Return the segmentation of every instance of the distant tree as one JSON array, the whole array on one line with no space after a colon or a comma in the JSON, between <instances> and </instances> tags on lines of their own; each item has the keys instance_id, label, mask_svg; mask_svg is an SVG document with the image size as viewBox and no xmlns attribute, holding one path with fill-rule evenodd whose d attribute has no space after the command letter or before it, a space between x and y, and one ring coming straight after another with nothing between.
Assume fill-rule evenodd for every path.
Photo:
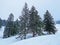
<instances>
[{"instance_id":1,"label":"distant tree","mask_svg":"<svg viewBox=\"0 0 60 45\"><path fill-rule=\"evenodd\" d=\"M29 21L30 27L31 32L32 30L33 36L34 37L37 35L35 34L42 35L42 29L41 31L42 25L42 20L40 16L38 15L38 11L36 10L34 6L33 5L30 11L30 23Z\"/></svg>"},{"instance_id":2,"label":"distant tree","mask_svg":"<svg viewBox=\"0 0 60 45\"><path fill-rule=\"evenodd\" d=\"M0 29L2 26L2 19L0 17Z\"/></svg>"},{"instance_id":3,"label":"distant tree","mask_svg":"<svg viewBox=\"0 0 60 45\"><path fill-rule=\"evenodd\" d=\"M27 5L27 3L25 3L25 5L22 11L22 15L18 18L20 18L20 36L23 35L22 38L25 39L26 39L26 35L28 30L27 31L28 27L28 22L29 18L28 20L29 16L29 9Z\"/></svg>"},{"instance_id":4,"label":"distant tree","mask_svg":"<svg viewBox=\"0 0 60 45\"><path fill-rule=\"evenodd\" d=\"M44 28L46 32L47 30L48 34L55 34L56 32L55 22L54 22L53 18L49 12L48 10L47 10L44 16L44 20L45 28Z\"/></svg>"},{"instance_id":5,"label":"distant tree","mask_svg":"<svg viewBox=\"0 0 60 45\"><path fill-rule=\"evenodd\" d=\"M2 26L6 26L6 22L8 22L6 20L2 20Z\"/></svg>"},{"instance_id":6,"label":"distant tree","mask_svg":"<svg viewBox=\"0 0 60 45\"><path fill-rule=\"evenodd\" d=\"M3 38L7 38L11 36L16 34L15 28L14 25L14 15L11 13L9 16L8 21L7 19L7 23L5 27Z\"/></svg>"}]
</instances>

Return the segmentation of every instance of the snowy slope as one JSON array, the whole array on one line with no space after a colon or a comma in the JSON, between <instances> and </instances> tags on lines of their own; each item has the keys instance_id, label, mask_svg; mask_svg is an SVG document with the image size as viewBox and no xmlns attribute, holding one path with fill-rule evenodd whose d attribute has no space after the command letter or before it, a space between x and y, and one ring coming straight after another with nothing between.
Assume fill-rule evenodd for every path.
<instances>
[{"instance_id":1,"label":"snowy slope","mask_svg":"<svg viewBox=\"0 0 60 45\"><path fill-rule=\"evenodd\" d=\"M24 40L11 44L12 45L60 45L60 25L58 23L56 26L58 30L59 31L55 34L57 35L53 35L41 36L37 37Z\"/></svg>"},{"instance_id":2,"label":"snowy slope","mask_svg":"<svg viewBox=\"0 0 60 45\"><path fill-rule=\"evenodd\" d=\"M11 37L6 39L0 39L0 45L8 45L14 43L18 41L16 38L16 36Z\"/></svg>"},{"instance_id":3,"label":"snowy slope","mask_svg":"<svg viewBox=\"0 0 60 45\"><path fill-rule=\"evenodd\" d=\"M20 40L17 40L16 37L18 36L14 36L9 38L4 39L2 38L3 36L4 28L6 27L2 27L0 30L0 45L8 45L16 42Z\"/></svg>"},{"instance_id":4,"label":"snowy slope","mask_svg":"<svg viewBox=\"0 0 60 45\"><path fill-rule=\"evenodd\" d=\"M56 35L52 35L40 36L28 39L23 40L21 41L16 39L16 36L11 37L6 39L2 39L4 28L3 30L4 26L0 31L0 45L60 45L60 25L58 23L56 26L58 31L57 31Z\"/></svg>"},{"instance_id":5,"label":"snowy slope","mask_svg":"<svg viewBox=\"0 0 60 45\"><path fill-rule=\"evenodd\" d=\"M44 36L33 38L20 41L13 44L10 45L60 45L60 37L56 37L55 35L51 35L49 36Z\"/></svg>"}]
</instances>

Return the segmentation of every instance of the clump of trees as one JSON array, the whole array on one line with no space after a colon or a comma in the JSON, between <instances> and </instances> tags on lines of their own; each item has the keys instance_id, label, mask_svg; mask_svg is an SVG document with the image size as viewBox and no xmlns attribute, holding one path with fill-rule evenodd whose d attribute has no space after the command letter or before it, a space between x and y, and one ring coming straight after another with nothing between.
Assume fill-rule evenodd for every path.
<instances>
[{"instance_id":1,"label":"clump of trees","mask_svg":"<svg viewBox=\"0 0 60 45\"><path fill-rule=\"evenodd\" d=\"M55 22L54 22L53 18L47 9L46 13L44 15L44 20L42 20L42 19L38 13L38 12L34 6L31 6L33 7L29 10L27 3L26 2L23 8L21 16L19 16L19 21L18 18L15 22L14 19L14 15L12 13L10 14L5 27L3 38L7 38L14 35L19 34L18 38L21 38L21 40L24 39L26 39L27 34L31 33L32 35L32 37L44 35L43 31L44 32L47 32L49 34L55 34L56 32Z\"/></svg>"}]
</instances>

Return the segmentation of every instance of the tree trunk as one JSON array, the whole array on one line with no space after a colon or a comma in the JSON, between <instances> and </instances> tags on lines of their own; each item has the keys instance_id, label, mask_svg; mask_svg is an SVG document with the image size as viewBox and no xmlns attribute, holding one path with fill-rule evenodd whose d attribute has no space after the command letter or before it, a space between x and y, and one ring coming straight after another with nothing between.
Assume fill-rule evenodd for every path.
<instances>
[{"instance_id":1,"label":"tree trunk","mask_svg":"<svg viewBox=\"0 0 60 45\"><path fill-rule=\"evenodd\" d=\"M33 37L35 37L35 35L36 35L34 31L33 32Z\"/></svg>"}]
</instances>

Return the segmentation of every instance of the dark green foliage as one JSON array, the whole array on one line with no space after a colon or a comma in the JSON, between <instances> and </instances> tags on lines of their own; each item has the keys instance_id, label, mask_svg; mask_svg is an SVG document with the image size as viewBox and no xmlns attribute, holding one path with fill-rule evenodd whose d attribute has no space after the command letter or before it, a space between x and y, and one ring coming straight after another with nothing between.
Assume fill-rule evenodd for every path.
<instances>
[{"instance_id":1,"label":"dark green foliage","mask_svg":"<svg viewBox=\"0 0 60 45\"><path fill-rule=\"evenodd\" d=\"M17 35L19 32L20 26L19 28L20 24L19 26L19 20L17 19L14 23L14 29Z\"/></svg>"},{"instance_id":2,"label":"dark green foliage","mask_svg":"<svg viewBox=\"0 0 60 45\"><path fill-rule=\"evenodd\" d=\"M22 12L22 16L20 16L20 36L23 35L23 38L26 39L27 30L28 26L28 22L29 14L29 10L27 6L27 4L26 2Z\"/></svg>"},{"instance_id":3,"label":"dark green foliage","mask_svg":"<svg viewBox=\"0 0 60 45\"><path fill-rule=\"evenodd\" d=\"M14 21L14 17L12 13L9 15L8 21L7 19L7 23L5 27L3 38L7 38L16 34L15 26Z\"/></svg>"},{"instance_id":4,"label":"dark green foliage","mask_svg":"<svg viewBox=\"0 0 60 45\"><path fill-rule=\"evenodd\" d=\"M29 25L30 23L30 28L33 34L33 38L36 34L41 35L42 33L41 29L42 25L42 21L38 14L38 12L35 8L33 5L30 11L30 20Z\"/></svg>"},{"instance_id":5,"label":"dark green foliage","mask_svg":"<svg viewBox=\"0 0 60 45\"><path fill-rule=\"evenodd\" d=\"M47 10L44 16L44 20L45 28L44 28L46 32L47 30L48 34L55 34L56 30L55 23L51 15L48 10Z\"/></svg>"}]
</instances>

